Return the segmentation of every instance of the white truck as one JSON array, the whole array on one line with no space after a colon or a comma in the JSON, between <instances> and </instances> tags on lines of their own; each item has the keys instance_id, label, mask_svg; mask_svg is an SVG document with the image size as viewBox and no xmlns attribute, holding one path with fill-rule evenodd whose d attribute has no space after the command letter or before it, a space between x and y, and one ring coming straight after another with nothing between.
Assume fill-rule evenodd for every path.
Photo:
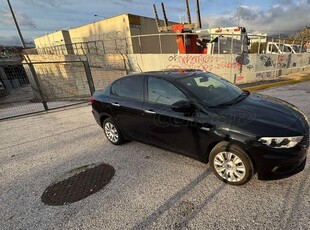
<instances>
[{"instance_id":1,"label":"white truck","mask_svg":"<svg viewBox=\"0 0 310 230\"><path fill-rule=\"evenodd\" d=\"M207 54L228 54L235 53L233 54L247 53L248 51L249 40L247 34L246 28L237 26L235 27L225 27L213 28L201 30L194 31L198 34L200 41L206 41Z\"/></svg>"},{"instance_id":2,"label":"white truck","mask_svg":"<svg viewBox=\"0 0 310 230\"><path fill-rule=\"evenodd\" d=\"M301 48L301 45L293 44L285 44L289 49L290 51L291 49L291 52L296 54L297 53L304 53L308 51L304 48Z\"/></svg>"},{"instance_id":3,"label":"white truck","mask_svg":"<svg viewBox=\"0 0 310 230\"><path fill-rule=\"evenodd\" d=\"M306 52L306 51L303 47L301 51L301 45L293 44L286 44L274 42L268 42L267 44L266 53L277 54L287 54L294 53L294 54L298 53L302 53Z\"/></svg>"}]
</instances>

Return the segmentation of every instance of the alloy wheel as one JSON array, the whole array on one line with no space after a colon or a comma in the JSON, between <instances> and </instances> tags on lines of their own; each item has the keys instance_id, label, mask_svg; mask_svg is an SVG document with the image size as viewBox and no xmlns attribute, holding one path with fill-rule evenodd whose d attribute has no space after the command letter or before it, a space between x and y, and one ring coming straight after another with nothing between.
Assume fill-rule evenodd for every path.
<instances>
[{"instance_id":1,"label":"alloy wheel","mask_svg":"<svg viewBox=\"0 0 310 230\"><path fill-rule=\"evenodd\" d=\"M107 122L104 127L107 138L112 142L115 143L119 140L119 135L117 129L112 123L108 122Z\"/></svg>"},{"instance_id":2,"label":"alloy wheel","mask_svg":"<svg viewBox=\"0 0 310 230\"><path fill-rule=\"evenodd\" d=\"M219 152L214 158L214 167L216 171L221 177L230 182L238 182L242 180L246 174L246 168L244 162L235 154L231 152Z\"/></svg>"}]
</instances>

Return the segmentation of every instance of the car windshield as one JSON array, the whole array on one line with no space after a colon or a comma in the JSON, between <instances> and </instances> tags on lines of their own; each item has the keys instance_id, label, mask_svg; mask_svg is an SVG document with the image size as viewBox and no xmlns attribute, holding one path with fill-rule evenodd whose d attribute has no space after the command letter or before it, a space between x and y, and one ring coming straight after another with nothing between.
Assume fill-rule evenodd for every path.
<instances>
[{"instance_id":1,"label":"car windshield","mask_svg":"<svg viewBox=\"0 0 310 230\"><path fill-rule=\"evenodd\" d=\"M300 51L300 50L299 46L295 45L293 45L293 48L296 53L299 53Z\"/></svg>"},{"instance_id":2,"label":"car windshield","mask_svg":"<svg viewBox=\"0 0 310 230\"><path fill-rule=\"evenodd\" d=\"M290 48L288 46L281 44L279 45L278 45L280 50L283 52L287 53L291 52Z\"/></svg>"},{"instance_id":3,"label":"car windshield","mask_svg":"<svg viewBox=\"0 0 310 230\"><path fill-rule=\"evenodd\" d=\"M195 97L198 102L202 103L210 107L225 106L234 104L245 98L249 93L242 90L238 87L232 84L226 80L215 75L211 73L199 73L179 80L183 86L187 88Z\"/></svg>"}]
</instances>

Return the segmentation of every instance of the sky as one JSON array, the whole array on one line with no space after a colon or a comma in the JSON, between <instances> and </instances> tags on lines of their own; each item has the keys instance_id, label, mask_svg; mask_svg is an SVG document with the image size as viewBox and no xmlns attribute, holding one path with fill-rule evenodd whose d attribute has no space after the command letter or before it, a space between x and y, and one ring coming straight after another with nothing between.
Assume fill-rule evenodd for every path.
<instances>
[{"instance_id":1,"label":"sky","mask_svg":"<svg viewBox=\"0 0 310 230\"><path fill-rule=\"evenodd\" d=\"M160 2L164 2L168 20L179 22L181 17L184 20L186 13L184 0L155 0L151 1L147 0L90 0L86 1L66 0L10 0L12 6L26 42L30 42L36 37L62 29L72 28L103 19L105 17L111 17L118 14L129 13L153 18L152 3L156 4L159 17L162 18ZM248 31L266 33L269 35L282 34L291 34L306 26L310 26L310 0L219 0L200 0L200 7L203 29L226 26L236 26L238 19L238 6L239 4L240 25L247 28ZM20 45L18 35L6 0L0 0L0 45ZM189 4L191 11L192 22L196 20L195 4L197 0L189 0Z\"/></svg>"}]
</instances>

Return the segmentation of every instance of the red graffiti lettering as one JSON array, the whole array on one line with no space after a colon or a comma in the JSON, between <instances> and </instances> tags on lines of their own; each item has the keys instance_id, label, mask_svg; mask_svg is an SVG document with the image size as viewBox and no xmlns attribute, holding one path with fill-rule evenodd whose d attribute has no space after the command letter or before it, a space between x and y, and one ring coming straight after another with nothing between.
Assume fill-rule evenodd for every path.
<instances>
[{"instance_id":1,"label":"red graffiti lettering","mask_svg":"<svg viewBox=\"0 0 310 230\"><path fill-rule=\"evenodd\" d=\"M236 81L242 81L244 78L245 77L241 75L237 75L239 76L236 76Z\"/></svg>"},{"instance_id":2,"label":"red graffiti lettering","mask_svg":"<svg viewBox=\"0 0 310 230\"><path fill-rule=\"evenodd\" d=\"M225 68L234 69L240 69L241 65L239 63L235 62L226 62L224 61L224 57L220 57L208 55L176 55L168 57L168 61L172 63L165 68L185 68L200 69L206 71L210 71L218 69L227 69Z\"/></svg>"}]
</instances>

